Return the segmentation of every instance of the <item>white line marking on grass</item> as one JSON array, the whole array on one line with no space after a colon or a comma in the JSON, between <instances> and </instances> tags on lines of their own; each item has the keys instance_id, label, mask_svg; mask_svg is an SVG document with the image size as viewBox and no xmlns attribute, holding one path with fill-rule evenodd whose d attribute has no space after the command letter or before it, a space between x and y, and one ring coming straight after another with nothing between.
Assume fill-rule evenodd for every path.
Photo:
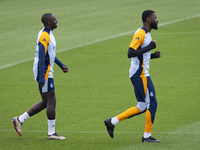
<instances>
[{"instance_id":1,"label":"white line marking on grass","mask_svg":"<svg viewBox=\"0 0 200 150\"><path fill-rule=\"evenodd\" d=\"M70 50L77 48L83 47L89 45L97 43L111 39L112 39L126 35L128 35L133 33L136 31L130 31L128 32L127 32L116 35L101 39L91 42L86 43L72 47L59 50L56 52L58 53ZM200 13L199 15L192 16L184 18L171 21L164 23L162 23L158 25L159 27L167 25L174 23L180 22L186 20L192 19L195 18L200 17ZM5 68L11 67L22 63L27 62L31 60L33 60L33 58L28 58L30 59L27 59L16 62L2 66L0 66L0 70L4 69Z\"/></svg>"},{"instance_id":2,"label":"white line marking on grass","mask_svg":"<svg viewBox=\"0 0 200 150\"><path fill-rule=\"evenodd\" d=\"M200 14L197 15L193 16L192 16L185 18L175 20L164 23L162 23L159 25L157 26L163 26L168 25L174 23L180 22L185 20L189 20L195 18L200 17Z\"/></svg>"},{"instance_id":3,"label":"white line marking on grass","mask_svg":"<svg viewBox=\"0 0 200 150\"><path fill-rule=\"evenodd\" d=\"M2 66L1 65L0 70L6 68L14 66L22 63L27 62L31 60L33 60L33 58L28 58L30 59L27 59L16 62Z\"/></svg>"},{"instance_id":4,"label":"white line marking on grass","mask_svg":"<svg viewBox=\"0 0 200 150\"><path fill-rule=\"evenodd\" d=\"M82 134L80 133L85 134L106 134L104 133L108 134L107 132L95 131L57 131L55 132L62 133L60 132L65 133L78 133ZM153 132L151 133L160 134L171 134L186 135L200 135L200 132ZM143 134L143 132L115 132L115 134ZM24 130L23 132L31 133L35 132L33 133L45 133L48 131L44 131L30 130ZM15 130L0 130L0 132L15 132Z\"/></svg>"}]
</instances>

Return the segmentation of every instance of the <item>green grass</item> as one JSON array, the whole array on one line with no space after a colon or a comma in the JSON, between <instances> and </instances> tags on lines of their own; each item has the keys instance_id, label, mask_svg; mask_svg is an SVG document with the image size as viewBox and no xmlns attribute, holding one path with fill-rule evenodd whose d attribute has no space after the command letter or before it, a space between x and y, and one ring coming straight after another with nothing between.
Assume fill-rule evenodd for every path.
<instances>
[{"instance_id":1,"label":"green grass","mask_svg":"<svg viewBox=\"0 0 200 150\"><path fill-rule=\"evenodd\" d=\"M0 17L2 18L0 30L0 87L0 101L1 107L0 111L1 117L0 128L0 149L4 150L11 149L67 149L71 150L102 149L116 150L139 149L165 150L172 149L176 150L197 149L200 147L199 141L200 135L200 119L199 114L200 104L198 92L200 84L198 75L200 74L198 58L200 54L199 47L199 39L200 31L199 26L200 12L199 8L200 4L199 0L183 1L174 0L162 1L156 0L152 2L146 0L142 1L136 0L135 1L129 0L122 1L118 0L112 1L101 0L97 1L88 0L84 1L79 0L61 1L46 0L40 1L36 0L32 1L18 0L0 0ZM127 58L127 50L135 30L142 25L141 14L144 9L152 9L156 11L160 26L158 31L151 31L152 38L156 40L157 46L156 50L161 50L163 56L159 59L151 60L150 67L150 74L155 87L158 101L158 107L155 121L152 132L153 136L163 141L158 144L142 143L141 140L143 134L145 122L145 114L120 122L115 129L115 138L111 139L107 133L103 122L106 118L115 116L127 109L136 105L136 101L132 85L128 76L128 72L130 65L130 59ZM61 72L60 68L55 65L54 77L56 89L57 102L56 117L56 129L59 134L64 136L68 139L64 141L53 141L46 140L47 130L47 122L45 110L25 121L23 125L23 134L21 138L15 133L11 121L12 117L22 114L26 111L35 103L41 100L36 83L33 79L32 67L36 40L38 31L42 28L42 24L40 20L41 15L46 12L53 12L56 16L59 22L59 26L54 32L57 42L57 57L71 69L69 73L65 74ZM173 24L173 20L179 20ZM19 62L25 60L24 64Z\"/></svg>"}]
</instances>

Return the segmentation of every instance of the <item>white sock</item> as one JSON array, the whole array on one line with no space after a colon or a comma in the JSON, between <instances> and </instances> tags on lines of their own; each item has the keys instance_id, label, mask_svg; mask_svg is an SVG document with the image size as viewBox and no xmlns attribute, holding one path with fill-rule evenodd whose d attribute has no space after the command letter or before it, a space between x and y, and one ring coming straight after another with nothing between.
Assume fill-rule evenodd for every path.
<instances>
[{"instance_id":1,"label":"white sock","mask_svg":"<svg viewBox=\"0 0 200 150\"><path fill-rule=\"evenodd\" d=\"M55 133L55 123L56 119L52 120L47 119L48 121L48 135L51 135Z\"/></svg>"},{"instance_id":2,"label":"white sock","mask_svg":"<svg viewBox=\"0 0 200 150\"><path fill-rule=\"evenodd\" d=\"M113 117L112 119L111 117L111 123L114 125L116 125L119 121L117 117Z\"/></svg>"},{"instance_id":3,"label":"white sock","mask_svg":"<svg viewBox=\"0 0 200 150\"><path fill-rule=\"evenodd\" d=\"M18 118L20 122L21 123L22 123L27 119L30 117L28 113L26 111L25 113L18 117Z\"/></svg>"},{"instance_id":4,"label":"white sock","mask_svg":"<svg viewBox=\"0 0 200 150\"><path fill-rule=\"evenodd\" d=\"M150 137L151 135L151 133L144 132L144 133L143 137L146 138Z\"/></svg>"}]
</instances>

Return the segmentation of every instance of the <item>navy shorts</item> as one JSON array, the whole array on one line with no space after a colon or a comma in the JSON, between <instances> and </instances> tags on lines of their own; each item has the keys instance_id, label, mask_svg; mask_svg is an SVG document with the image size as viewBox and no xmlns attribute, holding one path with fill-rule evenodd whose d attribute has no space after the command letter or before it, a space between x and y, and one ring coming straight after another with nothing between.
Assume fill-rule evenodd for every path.
<instances>
[{"instance_id":1,"label":"navy shorts","mask_svg":"<svg viewBox=\"0 0 200 150\"><path fill-rule=\"evenodd\" d=\"M38 84L39 88L39 91L42 93L44 93L55 90L54 83L54 82L53 78L48 78L45 82L44 86L43 87Z\"/></svg>"}]
</instances>

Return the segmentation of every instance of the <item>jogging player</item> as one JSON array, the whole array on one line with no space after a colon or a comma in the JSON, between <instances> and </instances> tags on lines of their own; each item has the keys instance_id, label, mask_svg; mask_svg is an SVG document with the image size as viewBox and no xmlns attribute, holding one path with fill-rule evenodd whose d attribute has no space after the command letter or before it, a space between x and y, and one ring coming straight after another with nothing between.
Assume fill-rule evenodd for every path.
<instances>
[{"instance_id":1,"label":"jogging player","mask_svg":"<svg viewBox=\"0 0 200 150\"><path fill-rule=\"evenodd\" d=\"M146 112L146 122L144 134L142 138L142 142L161 142L151 136L151 132L154 121L157 108L157 103L155 91L154 86L151 79L148 71L149 69L149 63L151 58L157 58L161 57L161 52L157 51L151 54L151 50L156 48L155 40L152 40L150 33L152 29L158 30L158 25L157 27L158 22L157 17L155 12L151 10L145 10L142 15L143 26L136 31L130 44L128 51L128 58L131 58L131 66L129 72L129 76L134 88L135 95L137 100L137 106L128 109L122 113L112 118L109 118L104 121L108 132L112 139L114 136L114 128L117 123L121 121L132 117L140 114Z\"/></svg>"}]
</instances>

